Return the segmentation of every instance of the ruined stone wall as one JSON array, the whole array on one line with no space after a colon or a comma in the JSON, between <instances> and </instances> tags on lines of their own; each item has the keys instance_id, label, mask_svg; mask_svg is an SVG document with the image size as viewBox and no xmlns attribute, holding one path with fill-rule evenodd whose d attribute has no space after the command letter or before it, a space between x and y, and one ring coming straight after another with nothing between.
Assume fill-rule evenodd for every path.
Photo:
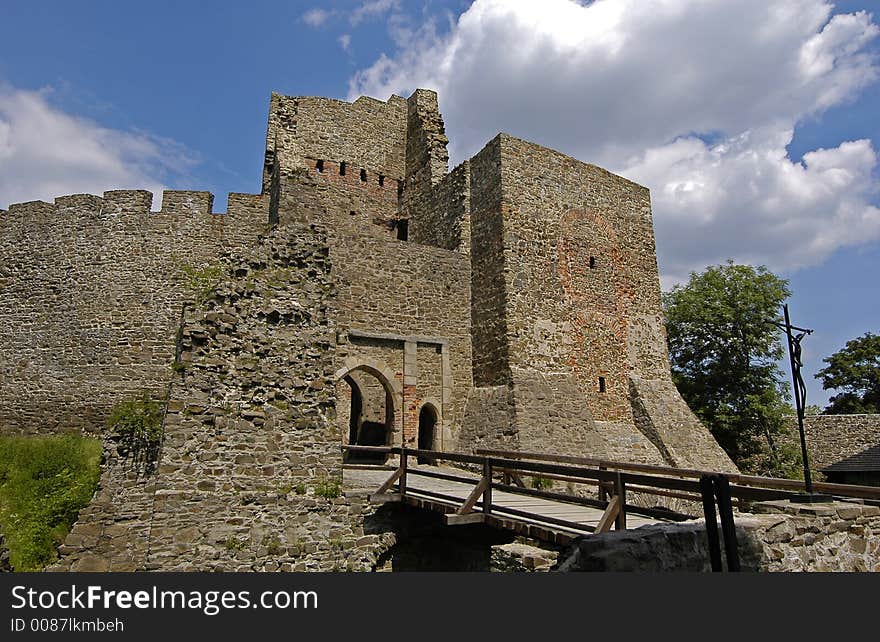
<instances>
[{"instance_id":1,"label":"ruined stone wall","mask_svg":"<svg viewBox=\"0 0 880 642\"><path fill-rule=\"evenodd\" d=\"M405 172L407 117L407 102L399 96L393 96L386 102L363 96L352 103L321 97L291 97L273 93L271 97L266 147L267 154L263 172L263 193L269 192L273 165L278 165L284 173L311 165L311 161L320 159L337 163L345 161L356 176L363 167L373 176L385 175L396 188L397 180L404 180Z\"/></svg>"},{"instance_id":2,"label":"ruined stone wall","mask_svg":"<svg viewBox=\"0 0 880 642\"><path fill-rule=\"evenodd\" d=\"M781 502L767 502L756 507L758 514L751 520L742 520L749 539L758 542L762 555L761 570L774 571L859 572L880 572L880 507L840 502L810 505Z\"/></svg>"},{"instance_id":3,"label":"ruined stone wall","mask_svg":"<svg viewBox=\"0 0 880 642\"><path fill-rule=\"evenodd\" d=\"M410 219L410 237L415 242L456 251L466 254L470 253L471 234L470 229L470 197L470 163L466 160L440 181L418 208L412 211Z\"/></svg>"},{"instance_id":4,"label":"ruined stone wall","mask_svg":"<svg viewBox=\"0 0 880 642\"><path fill-rule=\"evenodd\" d=\"M406 166L406 184L401 204L405 218L415 218L422 212L428 210L433 199L434 186L444 178L448 170L447 140L443 121L439 111L436 92L417 88L407 101Z\"/></svg>"},{"instance_id":5,"label":"ruined stone wall","mask_svg":"<svg viewBox=\"0 0 880 642\"><path fill-rule=\"evenodd\" d=\"M770 572L880 572L880 508L856 503L837 502L808 505L780 501L756 504L756 514L738 514L735 518L739 556L742 570ZM704 519L672 524L658 524L620 532L615 531L579 538L559 558L559 564L552 570L563 571L707 572L711 570Z\"/></svg>"},{"instance_id":6,"label":"ruined stone wall","mask_svg":"<svg viewBox=\"0 0 880 642\"><path fill-rule=\"evenodd\" d=\"M362 496L346 499L341 492L341 436L335 426L334 384L335 300L325 231L317 227L285 226L273 232L251 251L226 259L224 277L202 306L188 310L183 323L181 363L185 366L172 385L158 467L147 484L122 486L105 472L101 489L67 539L58 569L97 570L136 568L150 570L369 570L394 537L365 534L364 518L373 512ZM141 510L140 498L149 498L147 510ZM109 493L114 505L100 499Z\"/></svg>"},{"instance_id":7,"label":"ruined stone wall","mask_svg":"<svg viewBox=\"0 0 880 642\"><path fill-rule=\"evenodd\" d=\"M109 435L103 437L103 453L99 486L89 504L81 510L75 523L58 550L60 558L45 570L56 572L131 572L144 569L147 555L157 479L155 472L135 462L119 448L119 443Z\"/></svg>"},{"instance_id":8,"label":"ruined stone wall","mask_svg":"<svg viewBox=\"0 0 880 642\"><path fill-rule=\"evenodd\" d=\"M147 388L164 394L174 353L174 339L184 300L196 296L221 250L250 244L267 225L268 199L258 195L230 194L228 214L212 214L212 194L205 192L164 192L161 212L150 212L152 194L142 191L110 191L100 197L84 194L56 198L55 204L36 202L12 205L0 218L0 431L49 432L60 430L99 430L110 406Z\"/></svg>"},{"instance_id":9,"label":"ruined stone wall","mask_svg":"<svg viewBox=\"0 0 880 642\"><path fill-rule=\"evenodd\" d=\"M851 415L805 415L804 426L811 468L817 470L830 465L880 443L880 414L855 414ZM796 417L790 416L787 420L793 447L800 451L800 445Z\"/></svg>"}]
</instances>

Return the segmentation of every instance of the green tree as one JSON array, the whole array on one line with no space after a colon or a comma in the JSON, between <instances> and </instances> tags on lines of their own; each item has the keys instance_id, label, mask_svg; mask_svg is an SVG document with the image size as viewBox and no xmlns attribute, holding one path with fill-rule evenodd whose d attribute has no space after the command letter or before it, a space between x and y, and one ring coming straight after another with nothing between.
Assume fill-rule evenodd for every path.
<instances>
[{"instance_id":1,"label":"green tree","mask_svg":"<svg viewBox=\"0 0 880 642\"><path fill-rule=\"evenodd\" d=\"M843 391L829 399L829 405L824 409L824 414L880 413L880 336L869 332L859 337L848 341L844 347L822 361L828 365L816 374L816 378L822 380L823 389L831 389Z\"/></svg>"},{"instance_id":2,"label":"green tree","mask_svg":"<svg viewBox=\"0 0 880 642\"><path fill-rule=\"evenodd\" d=\"M664 295L664 302L673 378L684 399L699 418L707 425L718 442L740 469L748 472L778 476L795 476L798 468L798 456L791 440L780 439L786 432L785 423L787 387L777 363L784 354L780 332L771 322L779 319L780 304L790 295L787 281L769 272L766 268L728 263L709 267L702 274L692 273L687 284L677 286Z\"/></svg>"}]
</instances>

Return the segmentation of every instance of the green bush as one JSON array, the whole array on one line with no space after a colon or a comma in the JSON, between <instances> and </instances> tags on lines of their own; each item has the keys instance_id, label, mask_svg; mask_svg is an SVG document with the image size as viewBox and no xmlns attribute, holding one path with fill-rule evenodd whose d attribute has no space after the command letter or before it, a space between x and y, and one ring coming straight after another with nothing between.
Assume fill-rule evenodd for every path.
<instances>
[{"instance_id":1,"label":"green bush","mask_svg":"<svg viewBox=\"0 0 880 642\"><path fill-rule=\"evenodd\" d=\"M533 476L532 479L532 486L534 489L543 490L552 488L553 484L552 480L539 476Z\"/></svg>"},{"instance_id":2,"label":"green bush","mask_svg":"<svg viewBox=\"0 0 880 642\"><path fill-rule=\"evenodd\" d=\"M120 455L132 457L132 463L136 465L144 463L149 471L157 458L161 440L164 409L163 404L151 398L149 392L144 392L140 397L122 402L113 407L106 421L106 425L110 433L119 440Z\"/></svg>"},{"instance_id":3,"label":"green bush","mask_svg":"<svg viewBox=\"0 0 880 642\"><path fill-rule=\"evenodd\" d=\"M0 436L0 525L10 551L10 561L16 571L39 571L57 557L56 550L76 520L80 509L87 505L96 490L100 476L101 440L75 435L56 435L43 437Z\"/></svg>"},{"instance_id":4,"label":"green bush","mask_svg":"<svg viewBox=\"0 0 880 642\"><path fill-rule=\"evenodd\" d=\"M225 543L225 547L228 552L233 553L242 551L246 548L248 544L247 540L241 539L231 536L229 536Z\"/></svg>"},{"instance_id":5,"label":"green bush","mask_svg":"<svg viewBox=\"0 0 880 642\"><path fill-rule=\"evenodd\" d=\"M193 296L197 305L202 305L211 297L215 289L221 282L226 273L226 269L219 263L209 264L198 267L184 264L179 264L179 268L182 272L185 286Z\"/></svg>"},{"instance_id":6,"label":"green bush","mask_svg":"<svg viewBox=\"0 0 880 642\"><path fill-rule=\"evenodd\" d=\"M318 480L315 487L315 495L322 498L331 499L341 496L342 492L342 482L340 478L336 477L325 477Z\"/></svg>"}]
</instances>

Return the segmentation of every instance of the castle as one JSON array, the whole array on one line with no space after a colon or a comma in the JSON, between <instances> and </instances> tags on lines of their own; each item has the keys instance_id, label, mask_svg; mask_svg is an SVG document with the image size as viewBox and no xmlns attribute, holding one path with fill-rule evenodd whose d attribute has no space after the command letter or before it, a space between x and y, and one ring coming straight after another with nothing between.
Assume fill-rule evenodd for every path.
<instances>
[{"instance_id":1,"label":"castle","mask_svg":"<svg viewBox=\"0 0 880 642\"><path fill-rule=\"evenodd\" d=\"M321 544L295 545L334 528L353 541L367 539L361 522L369 507L339 501L325 514L289 491L340 470L340 443L395 445L465 451L492 446L720 470L736 468L684 403L670 380L648 189L609 172L507 134L498 134L475 156L448 172L447 142L435 92L418 89L407 99L393 95L387 102L362 97L351 103L322 98L271 95L261 194L230 194L226 214L213 213L211 193L167 190L156 213L149 191L115 191L12 205L0 218L0 430L10 432L99 431L111 407L146 390L167 401L162 448L155 472L134 477L109 454L101 489L62 548L63 569L322 569ZM239 565L227 561L222 544L239 535L253 544ZM363 568L378 555L376 538L357 546ZM272 561L263 542L278 540L285 561Z\"/></svg>"}]
</instances>

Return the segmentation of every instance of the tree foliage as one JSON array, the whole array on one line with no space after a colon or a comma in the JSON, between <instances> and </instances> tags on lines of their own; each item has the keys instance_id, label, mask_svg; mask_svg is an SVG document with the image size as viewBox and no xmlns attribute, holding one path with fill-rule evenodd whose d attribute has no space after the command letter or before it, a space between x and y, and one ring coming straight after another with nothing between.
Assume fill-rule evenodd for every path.
<instances>
[{"instance_id":1,"label":"tree foliage","mask_svg":"<svg viewBox=\"0 0 880 642\"><path fill-rule=\"evenodd\" d=\"M780 439L786 432L784 418L790 407L786 404L787 388L777 363L784 354L779 330L771 322L779 319L780 305L790 294L787 282L763 268L728 263L710 267L700 274L692 273L687 284L677 286L663 296L673 377L680 392L690 407L709 428L716 439L742 471L779 476L797 475L798 455L790 440Z\"/></svg>"},{"instance_id":2,"label":"tree foliage","mask_svg":"<svg viewBox=\"0 0 880 642\"><path fill-rule=\"evenodd\" d=\"M844 347L822 361L828 365L816 374L816 378L822 380L823 389L842 390L838 394L830 398L829 405L824 409L824 414L880 413L880 336L869 332L859 337L848 341Z\"/></svg>"}]
</instances>

